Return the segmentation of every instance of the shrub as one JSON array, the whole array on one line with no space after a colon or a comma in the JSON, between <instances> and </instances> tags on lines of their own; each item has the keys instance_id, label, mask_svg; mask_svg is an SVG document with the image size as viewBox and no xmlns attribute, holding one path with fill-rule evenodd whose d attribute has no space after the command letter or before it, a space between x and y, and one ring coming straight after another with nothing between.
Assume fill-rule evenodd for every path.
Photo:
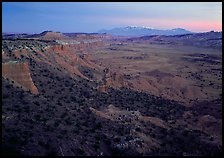
<instances>
[{"instance_id":1,"label":"shrub","mask_svg":"<svg viewBox=\"0 0 224 158\"><path fill-rule=\"evenodd\" d=\"M84 149L78 148L77 151L80 155L83 155L85 152L82 150Z\"/></svg>"},{"instance_id":2,"label":"shrub","mask_svg":"<svg viewBox=\"0 0 224 158\"><path fill-rule=\"evenodd\" d=\"M61 114L61 118L66 118L64 117L68 114L65 112Z\"/></svg>"},{"instance_id":3,"label":"shrub","mask_svg":"<svg viewBox=\"0 0 224 158\"><path fill-rule=\"evenodd\" d=\"M3 94L3 99L5 99L9 98L9 94Z\"/></svg>"},{"instance_id":4,"label":"shrub","mask_svg":"<svg viewBox=\"0 0 224 158\"><path fill-rule=\"evenodd\" d=\"M95 125L95 129L101 129L102 128L102 124L99 122Z\"/></svg>"},{"instance_id":5,"label":"shrub","mask_svg":"<svg viewBox=\"0 0 224 158\"><path fill-rule=\"evenodd\" d=\"M34 104L38 106L40 106L40 103L37 101L33 101Z\"/></svg>"}]
</instances>

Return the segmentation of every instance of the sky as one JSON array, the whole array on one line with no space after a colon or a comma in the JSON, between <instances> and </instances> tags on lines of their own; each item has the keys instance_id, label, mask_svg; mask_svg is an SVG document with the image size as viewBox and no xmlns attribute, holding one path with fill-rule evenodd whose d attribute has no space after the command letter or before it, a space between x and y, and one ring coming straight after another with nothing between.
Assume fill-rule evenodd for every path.
<instances>
[{"instance_id":1,"label":"sky","mask_svg":"<svg viewBox=\"0 0 224 158\"><path fill-rule=\"evenodd\" d=\"M96 32L102 29L111 29L116 27L135 26L143 26L158 29L164 29L183 28L195 32L207 32L212 30L217 31L222 31L222 2L148 2L2 2L2 32L25 33L39 33L46 30L57 31L65 33L72 32L85 32L87 33Z\"/></svg>"}]
</instances>

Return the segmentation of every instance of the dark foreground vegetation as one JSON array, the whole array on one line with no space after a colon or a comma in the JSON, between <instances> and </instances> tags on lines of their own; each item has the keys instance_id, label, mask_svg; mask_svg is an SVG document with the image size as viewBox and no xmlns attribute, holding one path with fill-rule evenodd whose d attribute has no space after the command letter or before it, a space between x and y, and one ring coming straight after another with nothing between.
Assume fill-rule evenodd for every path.
<instances>
[{"instance_id":1,"label":"dark foreground vegetation","mask_svg":"<svg viewBox=\"0 0 224 158\"><path fill-rule=\"evenodd\" d=\"M183 112L189 109L176 102L153 96L144 93L122 88L118 90L110 88L108 93L100 93L94 88L96 83L81 79L75 79L68 76L60 76L58 70L42 65L34 64L31 70L38 74L32 76L34 82L37 86L40 94L34 95L29 92L24 91L19 87L13 87L8 80L2 79L2 113L3 117L2 122L2 151L3 155L81 155L218 155L221 151L220 147L213 144L209 135L197 130L190 130L184 127L173 127L169 129L165 129L148 122L142 122L142 126L136 128L135 124L112 121L95 115L89 108L102 109L112 104L121 110L138 111L144 116L157 117L171 124L182 117ZM160 142L158 147L153 147L141 153L133 149L138 145L144 144L144 140L135 141L138 137L130 133L132 129L143 133ZM130 142L126 147L120 147L119 144Z\"/></svg>"}]
</instances>

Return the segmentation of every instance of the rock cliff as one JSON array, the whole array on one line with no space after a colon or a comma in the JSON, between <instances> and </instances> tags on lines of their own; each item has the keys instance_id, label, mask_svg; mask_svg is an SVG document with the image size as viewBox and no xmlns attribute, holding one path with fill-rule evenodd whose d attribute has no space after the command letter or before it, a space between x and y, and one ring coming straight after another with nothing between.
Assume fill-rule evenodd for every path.
<instances>
[{"instance_id":1,"label":"rock cliff","mask_svg":"<svg viewBox=\"0 0 224 158\"><path fill-rule=\"evenodd\" d=\"M38 94L38 90L36 86L34 84L31 77L29 69L28 62L23 62L13 61L9 61L11 62L3 63L2 64L2 76L7 79L7 78L15 82L14 83L14 84L20 86L25 90L29 90L34 94Z\"/></svg>"}]
</instances>

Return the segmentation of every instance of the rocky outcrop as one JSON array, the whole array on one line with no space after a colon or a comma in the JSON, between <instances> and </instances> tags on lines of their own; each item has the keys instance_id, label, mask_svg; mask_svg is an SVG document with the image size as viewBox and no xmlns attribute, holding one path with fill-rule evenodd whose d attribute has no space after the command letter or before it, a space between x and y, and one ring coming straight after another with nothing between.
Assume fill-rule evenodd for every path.
<instances>
[{"instance_id":1,"label":"rocky outcrop","mask_svg":"<svg viewBox=\"0 0 224 158\"><path fill-rule=\"evenodd\" d=\"M31 77L29 68L28 63L29 62L23 62L13 61L9 61L11 62L3 63L2 64L2 76L7 79L7 78L13 81L15 85L22 86L23 89L25 90L29 90L34 94L38 94L38 90L36 86L34 84Z\"/></svg>"},{"instance_id":2,"label":"rocky outcrop","mask_svg":"<svg viewBox=\"0 0 224 158\"><path fill-rule=\"evenodd\" d=\"M102 81L103 82L102 85L99 86L98 89L99 92L105 92L103 93L107 92L108 88L112 87L114 88L118 88L125 87L126 85L126 83L124 81L124 75L123 75L119 73L108 71L110 70L106 68L105 70L104 68L104 73L105 73L103 78Z\"/></svg>"},{"instance_id":3,"label":"rocky outcrop","mask_svg":"<svg viewBox=\"0 0 224 158\"><path fill-rule=\"evenodd\" d=\"M63 34L59 32L47 31L45 31L39 34L29 35L28 34L27 38L31 38L43 40L62 40L62 39L64 40L71 39L67 36L66 36Z\"/></svg>"},{"instance_id":4,"label":"rocky outcrop","mask_svg":"<svg viewBox=\"0 0 224 158\"><path fill-rule=\"evenodd\" d=\"M106 85L102 85L98 87L97 90L97 91L105 93L107 93L107 89L110 87Z\"/></svg>"}]
</instances>

